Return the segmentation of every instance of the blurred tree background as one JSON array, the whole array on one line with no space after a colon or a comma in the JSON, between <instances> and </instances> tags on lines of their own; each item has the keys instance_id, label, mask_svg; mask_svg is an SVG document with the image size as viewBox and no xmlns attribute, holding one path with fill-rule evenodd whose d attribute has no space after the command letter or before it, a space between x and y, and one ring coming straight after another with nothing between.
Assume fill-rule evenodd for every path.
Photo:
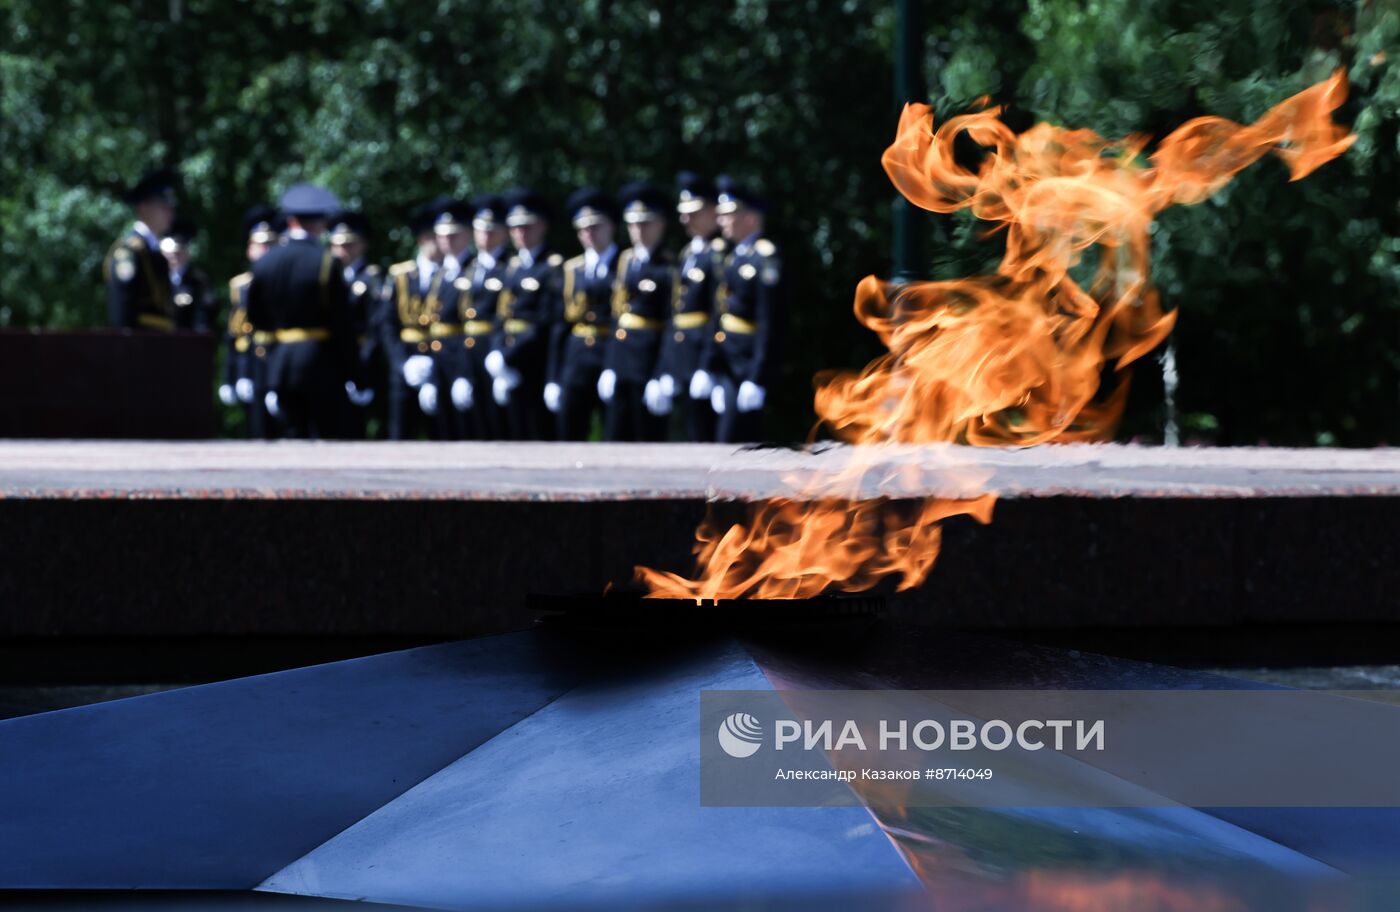
<instances>
[{"instance_id":1,"label":"blurred tree background","mask_svg":"<svg viewBox=\"0 0 1400 912\"><path fill-rule=\"evenodd\" d=\"M811 424L810 378L818 368L862 365L878 348L850 316L851 293L860 276L890 273L892 190L878 163L898 116L892 86L896 0L580 0L418 0L132 0L124 4L9 0L0 11L0 326L74 327L101 324L100 260L127 220L119 190L147 167L171 162L184 172L186 208L202 228L196 257L217 283L243 269L239 216L295 179L322 181L374 220L376 257L385 263L411 255L405 212L427 197L534 184L558 200L582 182L614 187L638 176L666 182L682 167L745 176L761 183L775 203L771 226L792 282L792 311L784 381L774 396L777 437L798 440ZM1224 443L1373 445L1400 439L1400 0L1246 2L1242 0L926 0L926 78L938 117L947 117L985 93L1006 104L1018 129L1042 118L1111 135L1144 131L1162 136L1191 116L1209 113L1246 121L1341 65L1352 76L1352 95L1341 116L1361 137L1346 157L1294 185L1276 161L1253 167L1207 204L1165 212L1155 235L1155 282L1181 314L1174 342L1180 377L1177 401L1185 438ZM989 268L999 253L966 218L925 216L928 277L949 278ZM1163 390L1156 365L1139 370L1125 432L1154 440L1162 433ZM567 225L558 225L555 242L573 253Z\"/></svg>"}]
</instances>

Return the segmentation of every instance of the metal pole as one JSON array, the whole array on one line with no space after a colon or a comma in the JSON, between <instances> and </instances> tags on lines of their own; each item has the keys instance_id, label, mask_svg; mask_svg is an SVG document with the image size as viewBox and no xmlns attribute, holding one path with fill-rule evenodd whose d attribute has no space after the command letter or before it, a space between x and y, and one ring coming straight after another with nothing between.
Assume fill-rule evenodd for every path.
<instances>
[{"instance_id":1,"label":"metal pole","mask_svg":"<svg viewBox=\"0 0 1400 912\"><path fill-rule=\"evenodd\" d=\"M922 0L896 0L895 85L895 108L897 113L907 103L927 100L927 92L923 77L923 57L924 35ZM897 194L893 206L893 238L892 261L894 282L905 282L918 277L921 271L921 211Z\"/></svg>"}]
</instances>

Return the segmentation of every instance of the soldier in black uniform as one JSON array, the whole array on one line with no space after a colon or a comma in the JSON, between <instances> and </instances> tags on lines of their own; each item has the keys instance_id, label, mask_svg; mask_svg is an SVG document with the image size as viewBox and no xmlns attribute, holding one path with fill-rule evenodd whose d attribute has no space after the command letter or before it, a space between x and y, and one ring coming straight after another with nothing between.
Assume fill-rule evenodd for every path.
<instances>
[{"instance_id":1,"label":"soldier in black uniform","mask_svg":"<svg viewBox=\"0 0 1400 912\"><path fill-rule=\"evenodd\" d=\"M485 360L491 352L492 336L495 331L498 301L503 292L508 262L508 243L505 200L494 194L480 194L471 200L471 222L475 251L443 295L451 295L452 306L461 323L462 334L456 355L450 362L455 372L452 377L449 397L453 407L463 414L463 436L472 439L501 439L504 435L504 418L492 394L492 377L485 369Z\"/></svg>"},{"instance_id":2,"label":"soldier in black uniform","mask_svg":"<svg viewBox=\"0 0 1400 912\"><path fill-rule=\"evenodd\" d=\"M549 383L545 387L545 405L557 416L559 439L577 441L587 439L594 415L603 412L597 384L605 365L605 351L612 332L612 297L618 251L614 238L617 217L613 198L595 187L584 187L572 194L567 207L584 253L564 262L564 319L555 326Z\"/></svg>"},{"instance_id":3,"label":"soldier in black uniform","mask_svg":"<svg viewBox=\"0 0 1400 912\"><path fill-rule=\"evenodd\" d=\"M434 365L429 377L420 387L418 398L421 410L432 419L435 439L460 440L466 436L466 418L464 411L445 399L455 380L463 374L465 328L459 311L460 281L472 254L471 229L472 209L467 201L450 201L441 208L435 220L434 231L442 263L430 286L430 299L435 303L428 315L429 353Z\"/></svg>"},{"instance_id":4,"label":"soldier in black uniform","mask_svg":"<svg viewBox=\"0 0 1400 912\"><path fill-rule=\"evenodd\" d=\"M382 386L383 358L379 334L372 329L382 292L383 276L381 268L369 260L369 223L362 214L355 212L341 212L333 219L329 234L330 251L344 266L343 274L349 293L350 320L355 334L359 372L366 386L350 398L354 407L350 412L348 434L356 439L365 437L371 415L379 419L377 424L382 427L384 422L383 397L378 396L378 387ZM377 403L379 411L374 412Z\"/></svg>"},{"instance_id":5,"label":"soldier in black uniform","mask_svg":"<svg viewBox=\"0 0 1400 912\"><path fill-rule=\"evenodd\" d=\"M492 395L505 412L508 434L514 440L546 440L554 438L554 423L543 398L548 366L550 340L554 325L562 319L563 257L550 251L547 244L549 205L542 196L531 189L516 189L507 195L507 226L517 253L510 259L498 308L498 326L492 350L483 364L493 378Z\"/></svg>"},{"instance_id":6,"label":"soldier in black uniform","mask_svg":"<svg viewBox=\"0 0 1400 912\"><path fill-rule=\"evenodd\" d=\"M210 332L217 321L217 306L210 291L208 279L200 269L192 264L190 248L197 234L197 228L191 220L177 216L168 232L161 238L160 249L168 264L172 290L174 329Z\"/></svg>"},{"instance_id":7,"label":"soldier in black uniform","mask_svg":"<svg viewBox=\"0 0 1400 912\"><path fill-rule=\"evenodd\" d=\"M270 413L280 418L290 437L337 438L346 436L350 398L361 394L355 333L351 319L342 263L321 243L330 215L340 210L339 201L327 189L301 183L286 190L280 204L289 226L283 240L255 264L248 292L248 320L256 331L271 331L277 344L269 363L269 391L265 398Z\"/></svg>"},{"instance_id":8,"label":"soldier in black uniform","mask_svg":"<svg viewBox=\"0 0 1400 912\"><path fill-rule=\"evenodd\" d=\"M418 400L418 388L429 379L433 368L428 327L432 320L431 313L437 309L434 282L442 260L433 226L437 215L448 200L440 198L418 207L410 216L409 225L417 241L417 258L391 265L380 306L379 331L388 361L388 436L390 440L416 439L428 426Z\"/></svg>"},{"instance_id":9,"label":"soldier in black uniform","mask_svg":"<svg viewBox=\"0 0 1400 912\"><path fill-rule=\"evenodd\" d=\"M218 391L221 401L229 407L240 401L245 407L247 435L252 439L275 439L278 435L277 423L267 412L265 398L267 391L267 363L273 334L267 331L256 333L247 318L247 293L253 272L247 271L229 281L229 310L225 356L224 379ZM243 223L246 240L246 255L250 268L279 240L282 227L276 209L260 205L250 208L244 215Z\"/></svg>"},{"instance_id":10,"label":"soldier in black uniform","mask_svg":"<svg viewBox=\"0 0 1400 912\"><path fill-rule=\"evenodd\" d=\"M762 411L773 372L786 304L782 269L776 246L764 234L767 203L759 194L722 175L718 182L718 219L724 235L734 246L725 263L716 295L717 326L705 350L701 370L696 371L690 385L690 396L699 399L709 397L718 418L717 439L722 442L750 442L760 440Z\"/></svg>"},{"instance_id":11,"label":"soldier in black uniform","mask_svg":"<svg viewBox=\"0 0 1400 912\"><path fill-rule=\"evenodd\" d=\"M130 231L112 246L104 262L104 277L110 326L114 327L168 332L176 328L173 297L168 264L160 250L160 236L170 229L175 216L177 175L171 169L163 169L146 175L126 193L124 199L133 209L136 221Z\"/></svg>"},{"instance_id":12,"label":"soldier in black uniform","mask_svg":"<svg viewBox=\"0 0 1400 912\"><path fill-rule=\"evenodd\" d=\"M614 334L607 353L606 368L599 380L599 394L607 403L605 438L610 441L659 441L665 438L666 418L671 409L669 397L662 395L659 377L661 343L679 291L676 258L663 245L670 207L669 196L648 183L633 183L623 189L620 201L631 244L619 257L613 302Z\"/></svg>"},{"instance_id":13,"label":"soldier in black uniform","mask_svg":"<svg viewBox=\"0 0 1400 912\"><path fill-rule=\"evenodd\" d=\"M681 252L680 291L663 345L660 374L660 393L670 400L678 390L682 393L676 402L683 439L693 442L709 442L715 439L716 416L708 398L694 399L688 393L693 376L699 368L707 344L717 329L713 315L715 294L728 245L720 233L715 210L716 192L713 182L692 172L683 172L678 176L679 196L676 208L690 241Z\"/></svg>"}]
</instances>

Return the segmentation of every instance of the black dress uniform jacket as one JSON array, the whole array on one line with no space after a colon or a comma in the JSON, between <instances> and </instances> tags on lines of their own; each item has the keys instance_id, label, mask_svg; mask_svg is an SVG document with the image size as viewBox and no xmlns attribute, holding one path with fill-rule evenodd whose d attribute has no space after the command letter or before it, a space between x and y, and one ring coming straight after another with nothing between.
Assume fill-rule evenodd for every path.
<instances>
[{"instance_id":1,"label":"black dress uniform jacket","mask_svg":"<svg viewBox=\"0 0 1400 912\"><path fill-rule=\"evenodd\" d=\"M313 238L287 238L256 262L248 292L248 320L256 330L272 331L277 345L270 358L268 386L280 396L284 424L293 435L329 437L344 436L349 405L344 386L347 379L362 383L342 264Z\"/></svg>"},{"instance_id":2,"label":"black dress uniform jacket","mask_svg":"<svg viewBox=\"0 0 1400 912\"><path fill-rule=\"evenodd\" d=\"M437 294L441 284L431 280L428 292L423 292L419 266L415 259L391 265L388 280L383 286L378 319L378 334L386 356L388 372L388 437L392 440L414 439L425 420L417 401L417 392L407 384L403 376L403 366L408 357L418 354L431 355L430 325L439 305ZM440 264L433 277L441 274Z\"/></svg>"},{"instance_id":3,"label":"black dress uniform jacket","mask_svg":"<svg viewBox=\"0 0 1400 912\"><path fill-rule=\"evenodd\" d=\"M605 354L613 329L612 305L618 249L613 245L600 254L591 270L583 254L564 263L564 320L556 325L552 347L550 380L561 386L561 403L558 423L561 440L586 440L594 412L602 409L597 390L598 377L605 368Z\"/></svg>"},{"instance_id":4,"label":"black dress uniform jacket","mask_svg":"<svg viewBox=\"0 0 1400 912\"><path fill-rule=\"evenodd\" d=\"M760 412L740 413L736 406L737 391L744 381L750 381L766 389L771 386L786 303L782 268L776 245L759 236L737 244L725 263L715 298L716 322L702 361L704 368L724 391L726 410L717 420L717 440L729 443L759 440L761 429Z\"/></svg>"},{"instance_id":5,"label":"black dress uniform jacket","mask_svg":"<svg viewBox=\"0 0 1400 912\"><path fill-rule=\"evenodd\" d=\"M113 245L104 262L104 276L110 326L114 327L166 331L176 329L173 298L168 263L160 251L152 248L140 234L134 230Z\"/></svg>"},{"instance_id":6,"label":"black dress uniform jacket","mask_svg":"<svg viewBox=\"0 0 1400 912\"><path fill-rule=\"evenodd\" d=\"M717 328L715 314L715 295L729 247L728 242L718 235L705 239L697 249L693 241L682 250L679 272L680 291L674 306L669 335L663 340L660 373L671 375L676 384L675 402L685 439L694 442L708 442L715 439L715 416L708 399L696 400L689 397L688 390L693 374L702 367L707 346Z\"/></svg>"},{"instance_id":7,"label":"black dress uniform jacket","mask_svg":"<svg viewBox=\"0 0 1400 912\"><path fill-rule=\"evenodd\" d=\"M527 266L518 254L509 261L504 289L498 304L498 325L494 346L502 355L508 368L520 372L521 383L512 393L506 410L510 436L516 439L549 439L555 437L554 421L544 406L542 395L549 367L550 341L556 324L563 318L563 257L545 249Z\"/></svg>"},{"instance_id":8,"label":"black dress uniform jacket","mask_svg":"<svg viewBox=\"0 0 1400 912\"><path fill-rule=\"evenodd\" d=\"M463 435L470 439L498 439L504 435L503 419L492 397L492 379L485 369L484 362L490 351L497 326L498 302L504 290L508 261L502 249L500 256L495 256L489 266L479 253L463 264L460 274L442 292L442 310L453 314L460 323L461 334L453 338L443 360L443 369L449 383L440 392L440 398L449 396L451 382L460 377L468 380L473 390L473 405L464 418Z\"/></svg>"},{"instance_id":9,"label":"black dress uniform jacket","mask_svg":"<svg viewBox=\"0 0 1400 912\"><path fill-rule=\"evenodd\" d=\"M666 420L647 411L643 399L646 382L659 377L661 344L680 291L675 258L669 251L658 249L644 261L638 258L632 248L620 255L613 300L614 336L608 348L606 365L617 374L616 390L606 416L605 429L608 440L659 440L664 438Z\"/></svg>"}]
</instances>

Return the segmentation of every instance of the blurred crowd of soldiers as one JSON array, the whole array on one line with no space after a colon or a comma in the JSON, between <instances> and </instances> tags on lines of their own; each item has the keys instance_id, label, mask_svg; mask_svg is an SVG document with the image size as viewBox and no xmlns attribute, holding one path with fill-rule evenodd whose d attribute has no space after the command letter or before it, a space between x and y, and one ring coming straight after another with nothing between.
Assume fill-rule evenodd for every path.
<instances>
[{"instance_id":1,"label":"blurred crowd of soldiers","mask_svg":"<svg viewBox=\"0 0 1400 912\"><path fill-rule=\"evenodd\" d=\"M582 252L568 258L547 243L554 207L530 188L424 203L407 220L417 245L416 256L382 270L372 257L369 224L324 188L302 183L286 190L278 208L255 206L243 220L249 270L228 282L227 308L188 260L193 228L177 216L176 174L164 170L147 175L127 195L136 224L110 251L105 264L109 317L113 326L152 331L226 329L226 358L218 395L226 405L245 409L249 436L362 439L374 428L389 439L586 440L596 434L609 441L758 441L784 315L784 279L778 250L765 234L766 200L735 180L682 173L675 193L647 183L631 183L615 196L589 186L572 193L565 208ZM675 219L688 237L678 251L666 235Z\"/></svg>"}]
</instances>

